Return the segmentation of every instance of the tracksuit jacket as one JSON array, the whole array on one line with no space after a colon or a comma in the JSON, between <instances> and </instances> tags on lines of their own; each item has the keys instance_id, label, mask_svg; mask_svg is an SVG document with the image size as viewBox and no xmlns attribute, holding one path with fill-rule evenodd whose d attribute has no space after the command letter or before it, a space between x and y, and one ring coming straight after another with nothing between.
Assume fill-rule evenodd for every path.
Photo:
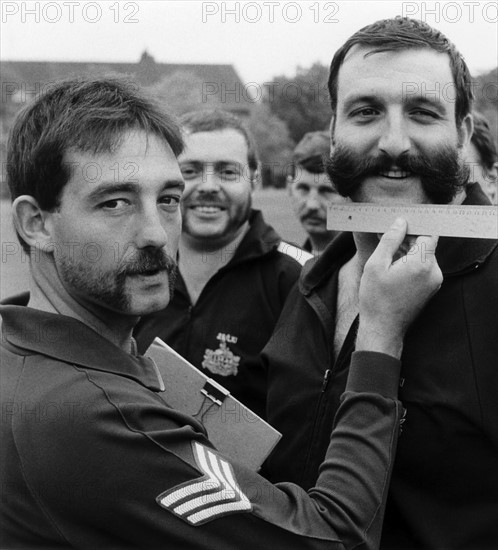
<instances>
[{"instance_id":1,"label":"tracksuit jacket","mask_svg":"<svg viewBox=\"0 0 498 550\"><path fill-rule=\"evenodd\" d=\"M498 548L498 249L496 240L441 237L435 254L444 276L444 283L407 332L403 349L400 396L407 413L402 428L387 507L382 547L396 549L481 550ZM268 421L284 435L265 464L263 472L272 481L292 481L307 489L315 484L329 441L329 435L347 379L358 319L353 325L335 362L333 356L338 270L356 252L351 233L343 233L333 241L322 255L306 265L298 285L291 293L272 337L263 354L269 372ZM477 183L469 191L464 204L484 205L490 203Z\"/></svg>"},{"instance_id":2,"label":"tracksuit jacket","mask_svg":"<svg viewBox=\"0 0 498 550\"><path fill-rule=\"evenodd\" d=\"M249 220L249 229L236 250L225 250L218 252L233 255L230 261L210 278L202 291L196 303L192 304L182 277L178 274L174 295L167 308L159 312L143 317L134 331L140 353L144 353L155 337L159 337L204 373L222 385L236 398L258 415L264 417L266 413L266 371L262 368L259 354L271 336L288 294L298 279L304 262L313 257L301 249L282 241L273 228L265 223L260 211L253 210Z\"/></svg>"},{"instance_id":3,"label":"tracksuit jacket","mask_svg":"<svg viewBox=\"0 0 498 550\"><path fill-rule=\"evenodd\" d=\"M153 362L144 356L131 356L76 319L25 307L18 298L15 305L0 306L3 321L0 351L1 384L0 517L0 548L161 549L251 550L256 549L377 549L388 484L393 462L402 407L397 398L400 362L384 354L361 352L354 357L347 389L337 416L338 429L331 442L317 485L308 493L293 484L272 485L258 474L234 463L214 449L201 422L169 407L163 398L168 379L162 379Z\"/></svg>"}]
</instances>

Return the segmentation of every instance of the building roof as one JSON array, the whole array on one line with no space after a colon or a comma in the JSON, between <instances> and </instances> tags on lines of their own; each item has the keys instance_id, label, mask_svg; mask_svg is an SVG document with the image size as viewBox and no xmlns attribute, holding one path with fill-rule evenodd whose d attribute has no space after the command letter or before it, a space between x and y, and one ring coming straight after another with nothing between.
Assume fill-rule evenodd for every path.
<instances>
[{"instance_id":1,"label":"building roof","mask_svg":"<svg viewBox=\"0 0 498 550\"><path fill-rule=\"evenodd\" d=\"M242 83L233 66L228 64L197 64L157 63L152 56L145 50L138 63L88 62L11 61L1 61L2 96L2 101L12 99L16 90L21 90L21 85L25 86L26 93L37 93L44 85L61 79L86 75L120 74L128 76L142 85L147 86L153 85L165 77L178 72L187 72L193 74L204 82L213 83L220 92L225 91L223 98L223 107L242 116L249 116L252 102L248 100ZM238 94L229 92L238 89ZM10 83L10 88L6 87L6 83Z\"/></svg>"}]
</instances>

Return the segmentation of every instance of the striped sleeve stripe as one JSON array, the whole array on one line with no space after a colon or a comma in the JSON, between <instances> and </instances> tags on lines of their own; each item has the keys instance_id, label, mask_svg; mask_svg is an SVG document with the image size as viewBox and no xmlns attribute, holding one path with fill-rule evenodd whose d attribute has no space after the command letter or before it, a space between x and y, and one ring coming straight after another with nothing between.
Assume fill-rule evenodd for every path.
<instances>
[{"instance_id":1,"label":"striped sleeve stripe","mask_svg":"<svg viewBox=\"0 0 498 550\"><path fill-rule=\"evenodd\" d=\"M309 259L313 258L313 255L304 250L300 248L285 242L281 241L277 249L278 251L291 257L298 262L303 266Z\"/></svg>"},{"instance_id":2,"label":"striped sleeve stripe","mask_svg":"<svg viewBox=\"0 0 498 550\"><path fill-rule=\"evenodd\" d=\"M196 442L192 442L194 457L199 468L204 474L203 478L185 483L161 494L157 497L157 501L160 505L192 525L200 525L217 517L237 512L246 512L252 510L252 506L249 500L239 487L235 479L231 465L210 449Z\"/></svg>"}]
</instances>

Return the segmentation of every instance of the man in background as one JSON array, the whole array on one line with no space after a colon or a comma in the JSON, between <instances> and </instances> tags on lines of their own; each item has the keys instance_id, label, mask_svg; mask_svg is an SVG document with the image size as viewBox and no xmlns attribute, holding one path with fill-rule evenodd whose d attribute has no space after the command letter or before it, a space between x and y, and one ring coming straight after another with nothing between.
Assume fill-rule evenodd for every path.
<instances>
[{"instance_id":1,"label":"man in background","mask_svg":"<svg viewBox=\"0 0 498 550\"><path fill-rule=\"evenodd\" d=\"M326 161L330 154L330 132L320 131L306 133L293 152L292 172L288 177L287 186L292 201L294 212L308 236L302 248L316 256L320 254L338 233L327 229L327 208L329 203L338 203L347 201L335 189L326 172Z\"/></svg>"},{"instance_id":2,"label":"man in background","mask_svg":"<svg viewBox=\"0 0 498 550\"><path fill-rule=\"evenodd\" d=\"M185 135L186 147L179 160L186 188L182 203L183 226L179 249L179 272L172 301L164 310L142 319L135 332L140 352L144 352L157 335L200 370L221 384L255 413L264 417L266 404L266 374L259 360L259 353L270 338L288 293L298 279L303 263L312 256L302 250L282 241L276 231L264 221L261 211L252 210L252 195L257 177L258 163L254 141L240 120L228 112L216 110L194 112L183 116L181 122Z\"/></svg>"},{"instance_id":3,"label":"man in background","mask_svg":"<svg viewBox=\"0 0 498 550\"><path fill-rule=\"evenodd\" d=\"M488 195L493 204L497 204L498 200L497 192L498 176L498 156L496 146L496 136L492 135L488 121L480 112L473 111L474 131L467 152L467 162L469 163L471 171L471 180L479 183L483 189Z\"/></svg>"},{"instance_id":4,"label":"man in background","mask_svg":"<svg viewBox=\"0 0 498 550\"><path fill-rule=\"evenodd\" d=\"M402 357L403 366L400 392L406 412L391 484L381 547L396 550L409 549L495 550L498 537L498 370L495 362L498 355L498 240L441 237L436 254L445 278L438 294L431 300L408 331ZM333 117L331 125L332 151L327 171L339 192L358 203L374 203L380 206L430 204L490 205L479 184L469 182L469 167L464 154L472 134L472 79L462 56L443 34L423 22L407 18L393 18L373 23L353 34L336 53L331 64L329 87ZM327 432L332 425L357 341L359 286L364 267L379 239L372 233L343 233L336 237L320 257L306 267L281 316L273 337L264 351L268 372L268 421L284 435L265 465L270 480L291 480L306 488L314 487L328 441ZM433 92L452 88L457 99Z\"/></svg>"}]
</instances>

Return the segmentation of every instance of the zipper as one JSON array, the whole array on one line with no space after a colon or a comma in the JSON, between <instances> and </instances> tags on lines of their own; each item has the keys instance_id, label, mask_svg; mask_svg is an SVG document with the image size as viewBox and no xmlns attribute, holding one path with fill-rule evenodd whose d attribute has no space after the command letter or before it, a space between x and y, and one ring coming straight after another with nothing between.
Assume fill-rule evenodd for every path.
<instances>
[{"instance_id":1,"label":"zipper","mask_svg":"<svg viewBox=\"0 0 498 550\"><path fill-rule=\"evenodd\" d=\"M321 391L323 394L326 390L330 379L331 372L331 369L327 369L325 372L323 379Z\"/></svg>"}]
</instances>

